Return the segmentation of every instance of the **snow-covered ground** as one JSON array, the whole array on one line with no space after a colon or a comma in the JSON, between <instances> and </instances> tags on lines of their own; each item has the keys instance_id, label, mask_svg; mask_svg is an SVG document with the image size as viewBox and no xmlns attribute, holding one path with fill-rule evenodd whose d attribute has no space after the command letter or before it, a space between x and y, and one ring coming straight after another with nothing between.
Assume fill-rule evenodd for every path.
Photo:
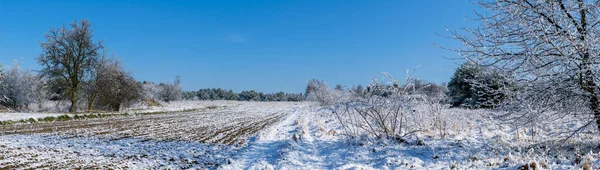
<instances>
[{"instance_id":1,"label":"snow-covered ground","mask_svg":"<svg viewBox=\"0 0 600 170\"><path fill-rule=\"evenodd\" d=\"M72 169L76 168L83 169L151 169L160 168L165 169L210 168L218 167L220 163L225 163L231 155L235 153L235 148L227 145L213 145L196 142L174 141L157 141L134 138L117 139L98 137L66 137L51 135L8 135L0 137L0 169Z\"/></svg>"},{"instance_id":2,"label":"snow-covered ground","mask_svg":"<svg viewBox=\"0 0 600 170\"><path fill-rule=\"evenodd\" d=\"M205 108L211 106L223 107L224 106L237 106L248 102L228 101L223 100L211 101L187 101L175 101L166 103L164 102L160 102L161 106L151 106L149 107L145 105L139 105L128 108L123 112L139 113L156 112L167 112L187 110Z\"/></svg>"},{"instance_id":3,"label":"snow-covered ground","mask_svg":"<svg viewBox=\"0 0 600 170\"><path fill-rule=\"evenodd\" d=\"M173 102L165 103L161 103L161 106L155 106L137 105L122 111L121 113L142 113L165 112L174 112L198 109L203 109L209 107L219 107L236 105L232 103L240 103L242 102L220 101L175 101ZM48 117L53 116L55 117L67 114L67 115L74 116L75 114L66 113L68 103L64 102L46 101L40 107L36 104L32 104L28 110L31 112L0 112L0 121L7 121L9 120L14 121L25 120L31 118L35 119ZM102 112L102 114L118 114L115 112ZM78 113L78 115L89 114L91 113Z\"/></svg>"},{"instance_id":4,"label":"snow-covered ground","mask_svg":"<svg viewBox=\"0 0 600 170\"><path fill-rule=\"evenodd\" d=\"M174 104L156 114L147 114L64 121L32 123L19 123L10 125L0 126L0 168L49 168L53 169L74 168L94 169L117 168L149 169L164 168L172 169L187 168L215 168L227 162L240 149L247 145L246 140L260 131L273 125L309 103L273 102L264 103L246 102L223 102L227 106L208 109L204 109L175 112L171 112L173 107L182 108ZM196 102L196 106L213 106L216 102Z\"/></svg>"},{"instance_id":5,"label":"snow-covered ground","mask_svg":"<svg viewBox=\"0 0 600 170\"><path fill-rule=\"evenodd\" d=\"M521 166L535 164L538 169L581 169L586 164L597 170L600 166L598 142L600 138L595 132L577 135L559 148L552 148L544 144L568 129L576 128L582 123L566 117L559 122L541 122L536 128L514 127L495 120L488 111L453 109L446 109L441 117L448 120L446 135L440 137L438 129L428 128L429 118L425 116L418 118L424 129L401 142L373 139L351 139L344 137L341 125L334 116L312 103L270 102L187 101L156 108L146 109L154 112L196 109L211 106L220 106L216 109L148 115L131 116L32 124L17 124L0 127L0 169L5 168L70 168L165 169L197 168L240 169L517 169Z\"/></svg>"},{"instance_id":6,"label":"snow-covered ground","mask_svg":"<svg viewBox=\"0 0 600 170\"><path fill-rule=\"evenodd\" d=\"M280 123L265 130L249 143L248 147L241 149L238 154L233 157L232 163L219 167L223 169L517 169L525 165L535 165L539 169L578 169L587 164L594 169L600 168L598 157L598 143L585 145L585 141L600 141L597 134L583 134L579 137L571 141L560 151L544 148L540 143L533 140L527 129L516 130L507 125L492 119L489 112L458 109L449 109L445 111L447 119L451 119L448 132L442 139L434 129L427 129L415 135L412 140L408 137L405 143L383 140L350 140L340 135L341 126L330 113L318 111L320 107L312 106L306 106L298 109ZM545 124L550 134L554 130L559 130L564 124ZM544 141L545 134L538 134L534 137L539 141ZM420 139L423 144L416 144ZM516 138L517 133L522 136ZM577 148L568 148L573 146Z\"/></svg>"}]
</instances>

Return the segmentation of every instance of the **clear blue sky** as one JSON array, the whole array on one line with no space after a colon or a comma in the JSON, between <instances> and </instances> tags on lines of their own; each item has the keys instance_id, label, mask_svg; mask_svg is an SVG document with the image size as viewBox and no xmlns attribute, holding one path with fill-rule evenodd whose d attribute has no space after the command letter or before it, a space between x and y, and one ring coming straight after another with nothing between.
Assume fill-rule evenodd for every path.
<instances>
[{"instance_id":1,"label":"clear blue sky","mask_svg":"<svg viewBox=\"0 0 600 170\"><path fill-rule=\"evenodd\" d=\"M459 61L448 60L443 57L457 57L455 53L433 47L434 42L449 47L460 47L458 42L440 37L436 33L446 34L443 24L455 29L473 22L464 20L464 15L468 15L478 7L465 0L407 1L394 0L386 1L327 1L317 0L289 1L273 0L241 1L237 0L207 1L96 0L49 1L17 0L0 0L0 63L11 65L15 59L21 61L24 68L35 70L40 68L35 59L41 52L38 42L43 40L47 31L78 19L88 18L92 23L95 39L103 41L108 51L118 56L128 71L132 71L137 79L157 82L173 80L176 75L182 76L182 85L185 90L219 87L236 91L252 89L267 92L283 91L296 93L303 91L306 83L311 77L325 80L329 85L340 84L345 85L366 84L381 72L388 72L403 78L406 69L412 69L419 66L415 75L426 81L438 83L447 82Z\"/></svg>"}]
</instances>

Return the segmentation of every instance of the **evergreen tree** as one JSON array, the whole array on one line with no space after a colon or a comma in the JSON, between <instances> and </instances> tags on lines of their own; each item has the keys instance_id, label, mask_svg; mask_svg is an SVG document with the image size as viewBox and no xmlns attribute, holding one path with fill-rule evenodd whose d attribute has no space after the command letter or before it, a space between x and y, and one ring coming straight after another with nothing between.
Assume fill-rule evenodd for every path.
<instances>
[{"instance_id":1,"label":"evergreen tree","mask_svg":"<svg viewBox=\"0 0 600 170\"><path fill-rule=\"evenodd\" d=\"M343 91L343 87L339 84L337 84L334 89L336 90Z\"/></svg>"},{"instance_id":2,"label":"evergreen tree","mask_svg":"<svg viewBox=\"0 0 600 170\"><path fill-rule=\"evenodd\" d=\"M457 69L447 86L448 88L448 97L450 97L452 106L456 107L461 106L465 106L473 108L488 108L493 107L501 102L505 97L505 93L498 93L498 89L511 86L506 79L506 78L495 72L493 70L482 67L469 62L466 62Z\"/></svg>"}]
</instances>

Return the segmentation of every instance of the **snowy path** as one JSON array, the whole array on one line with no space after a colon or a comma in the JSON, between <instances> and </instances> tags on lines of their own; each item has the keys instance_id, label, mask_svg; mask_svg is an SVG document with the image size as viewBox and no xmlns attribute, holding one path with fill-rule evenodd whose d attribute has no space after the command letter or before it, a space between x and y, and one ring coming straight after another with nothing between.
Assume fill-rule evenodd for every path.
<instances>
[{"instance_id":1,"label":"snowy path","mask_svg":"<svg viewBox=\"0 0 600 170\"><path fill-rule=\"evenodd\" d=\"M300 106L295 108L292 113L288 113L286 118L277 124L265 130L255 138L250 141L249 145L245 150L241 151L240 155L233 158L232 164L222 167L222 169L295 169L299 168L304 169L323 169L323 167L319 166L322 163L317 163L320 159L303 160L300 162L309 162L313 166L295 167L286 167L287 163L291 154L300 149L297 147L305 148L307 153L317 153L316 147L312 142L314 138L310 135L314 133L307 130L315 130L307 127L311 117L310 115L309 106Z\"/></svg>"},{"instance_id":2,"label":"snowy path","mask_svg":"<svg viewBox=\"0 0 600 170\"><path fill-rule=\"evenodd\" d=\"M296 106L291 113L286 113L286 117L278 123L264 130L249 142L247 146L230 159L230 164L221 166L220 169L379 169L384 168L424 169L450 167L447 163L438 162L431 159L434 154L432 149L428 146L415 146L407 147L398 145L386 146L370 146L344 142L336 131L339 127L330 114L318 114L316 106ZM457 150L444 150L438 151L443 153Z\"/></svg>"},{"instance_id":3,"label":"snowy path","mask_svg":"<svg viewBox=\"0 0 600 170\"><path fill-rule=\"evenodd\" d=\"M273 126L266 129L250 142L248 146L237 155L232 158L231 164L220 167L222 169L334 169L339 168L344 169L358 168L369 169L369 166L358 165L351 162L348 158L359 157L369 152L368 149L362 148L355 149L347 147L345 143L341 143L333 128L327 126L326 123L332 120L317 114L315 106L297 106L292 113L288 113L285 119Z\"/></svg>"}]
</instances>

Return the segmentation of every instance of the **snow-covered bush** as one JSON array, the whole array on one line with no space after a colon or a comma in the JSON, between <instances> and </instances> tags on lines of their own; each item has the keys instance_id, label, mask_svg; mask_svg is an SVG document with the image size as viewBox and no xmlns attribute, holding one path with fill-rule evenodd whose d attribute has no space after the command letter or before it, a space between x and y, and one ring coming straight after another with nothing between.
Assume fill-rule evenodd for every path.
<instances>
[{"instance_id":1,"label":"snow-covered bush","mask_svg":"<svg viewBox=\"0 0 600 170\"><path fill-rule=\"evenodd\" d=\"M393 139L399 140L407 136L426 129L438 130L440 137L444 137L447 133L446 130L449 126L447 114L445 113L447 106L440 100L444 97L429 97L422 94L423 88L431 88L428 86L417 86L413 84L414 80L409 75L404 85L389 74L384 74L382 79L374 79L368 87L364 96L356 95L348 95L355 97L337 102L328 108L342 125L344 135L352 137L357 137L366 135L371 137Z\"/></svg>"},{"instance_id":2,"label":"snow-covered bush","mask_svg":"<svg viewBox=\"0 0 600 170\"><path fill-rule=\"evenodd\" d=\"M327 84L323 81L315 79L311 79L308 83L306 89L306 93L305 91L307 101L315 101L319 103L323 106L326 106L332 104L334 100L334 97L330 94L330 90L328 88Z\"/></svg>"},{"instance_id":3,"label":"snow-covered bush","mask_svg":"<svg viewBox=\"0 0 600 170\"><path fill-rule=\"evenodd\" d=\"M181 80L179 76L177 76L173 84L167 83L160 83L159 86L161 87L161 91L159 95L161 100L167 102L181 100L182 96L182 90L180 86L180 82Z\"/></svg>"},{"instance_id":4,"label":"snow-covered bush","mask_svg":"<svg viewBox=\"0 0 600 170\"><path fill-rule=\"evenodd\" d=\"M400 137L411 132L409 132L403 128L407 128L405 123L407 114L411 114L411 101L414 98L399 96L390 96L386 97L374 95L366 98L359 98L335 104L331 108L335 116L342 125L345 135L356 137L366 134L380 138Z\"/></svg>"},{"instance_id":5,"label":"snow-covered bush","mask_svg":"<svg viewBox=\"0 0 600 170\"><path fill-rule=\"evenodd\" d=\"M334 89L329 89L327 84L323 80L311 79L308 83L306 89L306 93L305 91L306 99L304 100L318 102L322 106L328 106L333 104L336 102L347 100L349 96L351 91L347 91L343 90L340 85Z\"/></svg>"},{"instance_id":6,"label":"snow-covered bush","mask_svg":"<svg viewBox=\"0 0 600 170\"><path fill-rule=\"evenodd\" d=\"M158 101L160 100L160 96L159 96L161 91L161 87L156 84L152 82L148 82L144 81L142 84L143 94L144 98L156 101Z\"/></svg>"},{"instance_id":7,"label":"snow-covered bush","mask_svg":"<svg viewBox=\"0 0 600 170\"><path fill-rule=\"evenodd\" d=\"M180 82L181 80L179 76L177 76L174 82L175 83L165 83L165 82L158 84L151 82L143 82L142 85L143 93L142 93L144 98L146 99L150 99L156 101L163 101L168 102L172 101L181 100L183 92L180 86Z\"/></svg>"},{"instance_id":8,"label":"snow-covered bush","mask_svg":"<svg viewBox=\"0 0 600 170\"><path fill-rule=\"evenodd\" d=\"M456 70L448 85L448 94L451 100L450 101L453 106L456 107L460 106L472 108L492 108L502 103L506 96L504 89L514 86L508 77L504 76L501 71L497 71L490 68L483 67L471 62L465 62Z\"/></svg>"}]
</instances>

